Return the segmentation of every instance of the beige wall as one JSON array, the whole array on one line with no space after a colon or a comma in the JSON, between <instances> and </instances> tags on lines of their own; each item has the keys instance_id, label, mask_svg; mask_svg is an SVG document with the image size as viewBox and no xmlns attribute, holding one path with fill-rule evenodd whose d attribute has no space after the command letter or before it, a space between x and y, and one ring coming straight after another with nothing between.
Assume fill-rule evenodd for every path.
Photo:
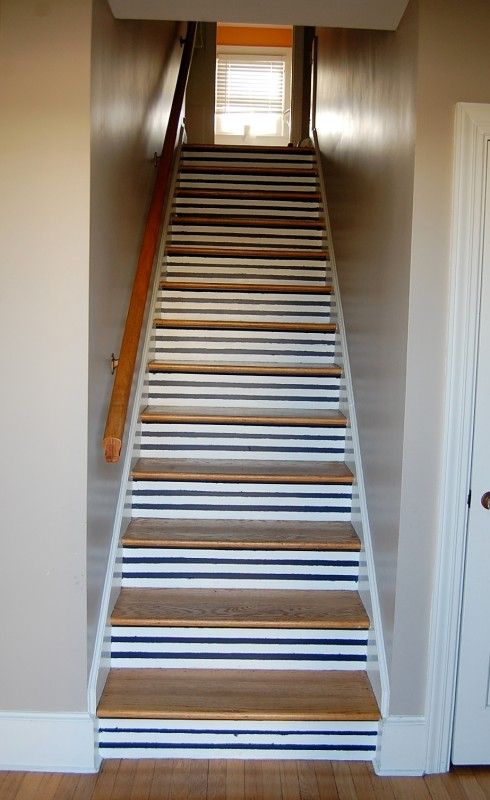
<instances>
[{"instance_id":1,"label":"beige wall","mask_svg":"<svg viewBox=\"0 0 490 800\"><path fill-rule=\"evenodd\" d=\"M400 501L410 258L412 189L415 133L415 76L416 10L413 6L396 33L319 30L317 97L317 129L325 160L327 187L353 378L382 616L389 661L392 650Z\"/></svg>"},{"instance_id":2,"label":"beige wall","mask_svg":"<svg viewBox=\"0 0 490 800\"><path fill-rule=\"evenodd\" d=\"M2 554L0 560L0 606L2 610L0 674L0 709L36 711L70 711L86 709L86 582L85 578L86 510L89 205L90 99L90 3L80 0L51 3L34 0L2 0L0 40L0 163L1 185L0 242L0 340L2 387L0 402Z\"/></svg>"},{"instance_id":3,"label":"beige wall","mask_svg":"<svg viewBox=\"0 0 490 800\"><path fill-rule=\"evenodd\" d=\"M485 0L421 0L417 100L417 133L415 165L413 231L409 303L410 311L407 356L407 381L400 535L392 673L392 704L398 713L410 713L413 703L409 692L425 682L428 623L433 577L433 565L440 485L442 424L447 319L454 111L456 102L490 102L490 4Z\"/></svg>"},{"instance_id":4,"label":"beige wall","mask_svg":"<svg viewBox=\"0 0 490 800\"><path fill-rule=\"evenodd\" d=\"M0 602L2 609L2 657L0 661L0 710L73 711L87 709L87 639L92 650L120 475L118 467L102 463L100 441L111 381L107 358L118 349L137 249L154 173L150 158L161 147L180 56L176 23L114 21L104 0L93 3L93 59L91 65L92 3L86 0L65 0L61 3L41 3L36 0L2 0L0 36L0 170L2 177L0 232L2 258L0 304L2 383L1 405L3 550L0 562Z\"/></svg>"},{"instance_id":5,"label":"beige wall","mask_svg":"<svg viewBox=\"0 0 490 800\"><path fill-rule=\"evenodd\" d=\"M490 7L487 0L412 0L396 34L323 30L320 35L319 111L317 122L326 159L336 249L348 329L379 589L389 661L392 714L425 714L427 658L440 485L448 291L454 105L460 101L490 102Z\"/></svg>"},{"instance_id":6,"label":"beige wall","mask_svg":"<svg viewBox=\"0 0 490 800\"><path fill-rule=\"evenodd\" d=\"M106 0L95 0L93 5L92 94L90 228L90 267L88 467L88 573L87 577L88 619L88 653L91 658L106 568L122 466L104 463L101 444L113 378L110 372L111 352L118 354L149 196L154 179L153 154L161 150L181 55L178 24L174 22L150 22L114 20Z\"/></svg>"}]
</instances>

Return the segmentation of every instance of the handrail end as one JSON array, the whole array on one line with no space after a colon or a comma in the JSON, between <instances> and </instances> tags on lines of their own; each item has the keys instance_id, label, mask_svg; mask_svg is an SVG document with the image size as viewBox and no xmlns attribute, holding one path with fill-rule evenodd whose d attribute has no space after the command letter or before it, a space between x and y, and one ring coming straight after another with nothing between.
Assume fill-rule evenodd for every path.
<instances>
[{"instance_id":1,"label":"handrail end","mask_svg":"<svg viewBox=\"0 0 490 800\"><path fill-rule=\"evenodd\" d=\"M117 438L113 436L104 437L103 445L105 460L108 463L117 463L119 460L121 451L122 443L121 439Z\"/></svg>"}]
</instances>

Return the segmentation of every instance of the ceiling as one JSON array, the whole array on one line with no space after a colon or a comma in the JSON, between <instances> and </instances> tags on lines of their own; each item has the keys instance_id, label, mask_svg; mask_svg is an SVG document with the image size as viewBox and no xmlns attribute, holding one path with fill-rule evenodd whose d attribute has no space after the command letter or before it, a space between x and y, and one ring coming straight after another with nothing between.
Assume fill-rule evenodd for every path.
<instances>
[{"instance_id":1,"label":"ceiling","mask_svg":"<svg viewBox=\"0 0 490 800\"><path fill-rule=\"evenodd\" d=\"M302 2L295 0L249 0L245 3L241 0L181 0L177 3L173 0L108 0L115 17L133 19L188 20L273 24L284 24L395 30L409 1L407 0L306 0Z\"/></svg>"}]
</instances>

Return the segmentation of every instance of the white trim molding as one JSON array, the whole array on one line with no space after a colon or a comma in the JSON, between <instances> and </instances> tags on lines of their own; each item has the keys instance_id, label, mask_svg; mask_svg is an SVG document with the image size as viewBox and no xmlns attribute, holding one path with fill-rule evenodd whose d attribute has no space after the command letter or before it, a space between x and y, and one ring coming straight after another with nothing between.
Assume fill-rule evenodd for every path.
<instances>
[{"instance_id":1,"label":"white trim molding","mask_svg":"<svg viewBox=\"0 0 490 800\"><path fill-rule=\"evenodd\" d=\"M89 713L38 713L0 712L0 741L2 742L0 760L0 770L42 771L57 772L92 773L97 772L100 764L94 745L95 739L94 720Z\"/></svg>"},{"instance_id":2,"label":"white trim molding","mask_svg":"<svg viewBox=\"0 0 490 800\"><path fill-rule=\"evenodd\" d=\"M433 602L432 606L428 677L428 727L426 772L446 772L450 763L462 600L467 521L467 502L471 461L473 420L482 262L482 238L487 146L490 140L490 104L459 103L456 108L450 284L446 394L444 425L444 452Z\"/></svg>"},{"instance_id":3,"label":"white trim molding","mask_svg":"<svg viewBox=\"0 0 490 800\"><path fill-rule=\"evenodd\" d=\"M388 716L382 723L379 739L380 744L374 764L376 774L382 776L419 776L424 774L426 762L427 721L425 717L413 716Z\"/></svg>"}]
</instances>

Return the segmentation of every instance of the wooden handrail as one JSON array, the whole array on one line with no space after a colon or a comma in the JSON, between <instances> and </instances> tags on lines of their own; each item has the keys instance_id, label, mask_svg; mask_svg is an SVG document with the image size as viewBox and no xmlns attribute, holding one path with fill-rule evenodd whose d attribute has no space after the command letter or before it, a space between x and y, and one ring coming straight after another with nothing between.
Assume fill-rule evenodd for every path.
<instances>
[{"instance_id":1,"label":"wooden handrail","mask_svg":"<svg viewBox=\"0 0 490 800\"><path fill-rule=\"evenodd\" d=\"M141 245L120 351L107 418L103 441L105 460L111 464L119 461L132 383L146 303L155 255L157 248L163 210L171 179L173 160L194 44L197 22L188 22L187 31L174 95L156 178Z\"/></svg>"}]
</instances>

